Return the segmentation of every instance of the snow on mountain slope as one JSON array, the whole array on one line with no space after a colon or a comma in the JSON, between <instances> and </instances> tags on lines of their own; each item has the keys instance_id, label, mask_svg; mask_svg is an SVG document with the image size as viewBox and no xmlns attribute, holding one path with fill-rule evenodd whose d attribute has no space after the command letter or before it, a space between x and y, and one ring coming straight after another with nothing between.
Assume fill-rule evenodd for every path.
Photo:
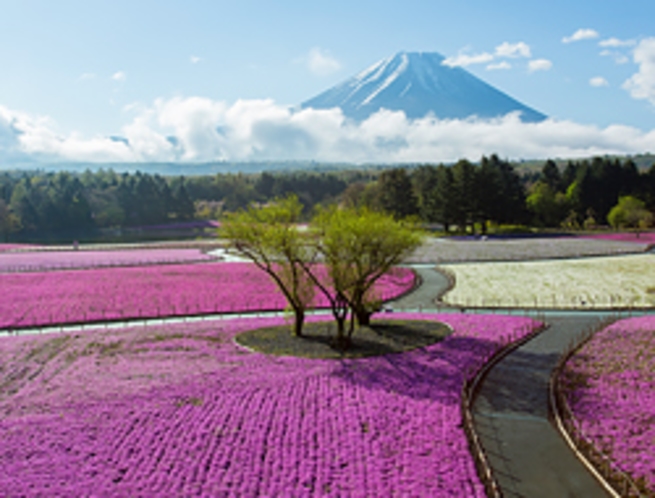
<instances>
[{"instance_id":1,"label":"snow on mountain slope","mask_svg":"<svg viewBox=\"0 0 655 498\"><path fill-rule=\"evenodd\" d=\"M486 83L462 68L443 65L444 57L437 53L401 52L375 64L357 75L301 104L302 108L322 109L340 107L345 115L355 120L363 120L382 108L390 110L403 110L409 119L421 118L430 113L441 119L461 119L470 117L491 118L519 111L524 122L536 122L544 120L546 116L526 106Z\"/></svg>"}]
</instances>

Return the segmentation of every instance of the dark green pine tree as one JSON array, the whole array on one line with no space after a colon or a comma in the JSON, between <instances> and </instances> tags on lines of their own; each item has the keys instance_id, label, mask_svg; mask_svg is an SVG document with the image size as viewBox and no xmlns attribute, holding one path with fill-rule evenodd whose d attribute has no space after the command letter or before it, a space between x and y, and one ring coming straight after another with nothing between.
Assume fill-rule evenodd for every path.
<instances>
[{"instance_id":1,"label":"dark green pine tree","mask_svg":"<svg viewBox=\"0 0 655 498\"><path fill-rule=\"evenodd\" d=\"M195 210L193 202L189 196L185 186L184 181L182 181L174 192L172 197L173 199L173 213L177 220L186 221L194 218Z\"/></svg>"},{"instance_id":2,"label":"dark green pine tree","mask_svg":"<svg viewBox=\"0 0 655 498\"><path fill-rule=\"evenodd\" d=\"M436 172L437 178L437 182L429 199L429 208L434 214L435 221L442 224L446 233L448 233L452 224L455 222L455 218L457 203L457 199L454 184L453 172L451 168L443 165L439 165Z\"/></svg>"},{"instance_id":3,"label":"dark green pine tree","mask_svg":"<svg viewBox=\"0 0 655 498\"><path fill-rule=\"evenodd\" d=\"M411 179L404 168L394 168L383 172L380 176L378 180L380 200L380 204L383 210L394 216L394 218L399 219L418 214L418 207L416 197L413 190Z\"/></svg>"}]
</instances>

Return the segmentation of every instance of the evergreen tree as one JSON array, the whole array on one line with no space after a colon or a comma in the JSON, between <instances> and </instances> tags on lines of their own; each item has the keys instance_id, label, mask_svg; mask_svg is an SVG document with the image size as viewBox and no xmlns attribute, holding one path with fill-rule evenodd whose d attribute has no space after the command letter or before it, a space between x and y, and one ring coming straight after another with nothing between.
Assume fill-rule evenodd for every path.
<instances>
[{"instance_id":1,"label":"evergreen tree","mask_svg":"<svg viewBox=\"0 0 655 498\"><path fill-rule=\"evenodd\" d=\"M404 168L396 168L383 171L378 181L380 201L381 208L398 220L410 216L418 214L418 207L416 197L413 190L411 180L407 172Z\"/></svg>"},{"instance_id":2,"label":"evergreen tree","mask_svg":"<svg viewBox=\"0 0 655 498\"><path fill-rule=\"evenodd\" d=\"M454 184L453 172L451 168L441 165L436 170L437 181L431 195L428 199L428 209L433 212L435 221L441 223L444 227L444 231L448 233L451 226L455 221L457 202L458 202Z\"/></svg>"}]
</instances>

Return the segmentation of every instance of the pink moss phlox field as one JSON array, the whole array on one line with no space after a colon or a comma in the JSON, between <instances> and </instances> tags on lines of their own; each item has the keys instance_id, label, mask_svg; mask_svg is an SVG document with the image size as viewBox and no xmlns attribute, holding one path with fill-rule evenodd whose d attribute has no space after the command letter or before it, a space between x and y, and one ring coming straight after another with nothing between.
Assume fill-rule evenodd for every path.
<instances>
[{"instance_id":1,"label":"pink moss phlox field","mask_svg":"<svg viewBox=\"0 0 655 498\"><path fill-rule=\"evenodd\" d=\"M83 251L15 252L0 253L0 272L35 271L81 268L148 265L166 263L182 263L202 261L209 261L215 259L198 249L129 249L131 250Z\"/></svg>"},{"instance_id":2,"label":"pink moss phlox field","mask_svg":"<svg viewBox=\"0 0 655 498\"><path fill-rule=\"evenodd\" d=\"M525 336L537 323L521 317L461 315L394 314L395 318L440 320L449 324L455 332L440 343L407 353L344 361L276 357L249 352L231 341L237 331L282 323L280 318L237 319L59 335L10 337L0 341L0 459L0 488L6 496L355 496L485 497L461 426L460 393L465 376L480 367L504 341Z\"/></svg>"},{"instance_id":3,"label":"pink moss phlox field","mask_svg":"<svg viewBox=\"0 0 655 498\"><path fill-rule=\"evenodd\" d=\"M625 242L633 242L643 244L651 244L655 243L655 232L644 232L637 234L634 232L616 232L614 233L604 233L584 235L579 237L583 238L618 241Z\"/></svg>"},{"instance_id":4,"label":"pink moss phlox field","mask_svg":"<svg viewBox=\"0 0 655 498\"><path fill-rule=\"evenodd\" d=\"M51 324L153 317L269 310L284 310L286 303L284 297L269 277L251 263L205 263L207 264L162 265L19 273L0 273L0 287L2 294L0 301L0 328L39 326ZM392 274L383 276L375 286L375 294L385 301L411 289L414 283L414 273L407 268L396 268ZM317 293L314 304L324 308L328 303L323 294Z\"/></svg>"},{"instance_id":5,"label":"pink moss phlox field","mask_svg":"<svg viewBox=\"0 0 655 498\"><path fill-rule=\"evenodd\" d=\"M655 345L653 339L655 332L655 315L622 320L599 332L567 362L562 378L565 391L575 418L584 434L601 450L610 456L617 467L633 477L644 481L652 493L655 493Z\"/></svg>"}]
</instances>

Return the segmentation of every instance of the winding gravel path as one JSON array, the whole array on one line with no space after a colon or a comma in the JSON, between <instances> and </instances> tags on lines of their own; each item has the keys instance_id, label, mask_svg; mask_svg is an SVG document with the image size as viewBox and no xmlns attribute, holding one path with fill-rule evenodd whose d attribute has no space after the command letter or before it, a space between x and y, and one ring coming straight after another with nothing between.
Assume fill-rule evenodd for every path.
<instances>
[{"instance_id":1,"label":"winding gravel path","mask_svg":"<svg viewBox=\"0 0 655 498\"><path fill-rule=\"evenodd\" d=\"M548 396L548 383L552 371L569 344L588 329L598 323L600 317L594 313L582 313L574 315L562 315L550 314L546 319L550 327L508 355L490 370L489 374L485 377L473 402L473 417L475 425L495 476L505 497L545 498L558 497L598 497L611 496L575 456L549 419Z\"/></svg>"},{"instance_id":2,"label":"winding gravel path","mask_svg":"<svg viewBox=\"0 0 655 498\"><path fill-rule=\"evenodd\" d=\"M577 313L548 313L545 318L550 327L509 354L493 367L481 383L472 406L474 422L490 464L504 497L541 498L556 498L575 497L586 498L611 496L574 455L549 419L548 396L548 383L552 371L570 343L605 317L598 313L581 312ZM389 304L392 309L428 309L437 308L436 298L448 289L449 281L435 269L422 265L412 266L422 279L422 284L416 291Z\"/></svg>"}]
</instances>

